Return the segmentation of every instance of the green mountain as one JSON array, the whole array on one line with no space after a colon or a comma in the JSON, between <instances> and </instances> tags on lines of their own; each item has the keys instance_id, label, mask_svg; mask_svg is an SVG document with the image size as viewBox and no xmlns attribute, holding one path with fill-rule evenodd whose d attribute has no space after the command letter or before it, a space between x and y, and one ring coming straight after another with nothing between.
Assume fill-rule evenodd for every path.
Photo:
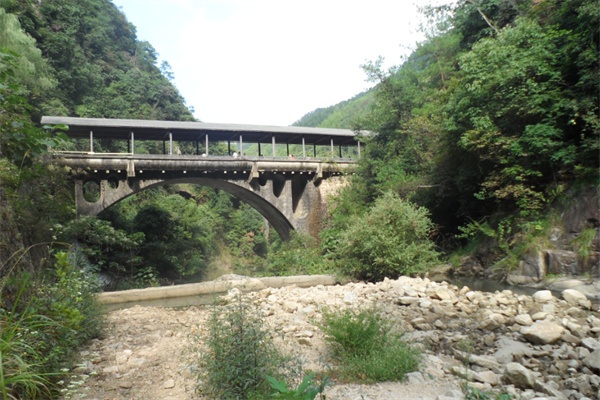
<instances>
[{"instance_id":1,"label":"green mountain","mask_svg":"<svg viewBox=\"0 0 600 400\"><path fill-rule=\"evenodd\" d=\"M157 66L157 53L149 43L137 40L135 28L110 0L97 0L75 1L71 0L33 1L0 0L0 6L9 14L16 16L23 30L33 39L50 69L49 73L56 82L52 91L48 92L39 102L41 110L45 115L62 115L105 118L130 118L168 120L193 120L192 115L181 95L167 77L169 73L168 64Z\"/></svg>"},{"instance_id":2,"label":"green mountain","mask_svg":"<svg viewBox=\"0 0 600 400\"><path fill-rule=\"evenodd\" d=\"M297 126L316 127L333 128L350 129L354 128L361 118L365 116L368 112L370 107L374 101L374 91L370 90L356 95L350 99L325 108L319 108L306 114L292 125Z\"/></svg>"}]
</instances>

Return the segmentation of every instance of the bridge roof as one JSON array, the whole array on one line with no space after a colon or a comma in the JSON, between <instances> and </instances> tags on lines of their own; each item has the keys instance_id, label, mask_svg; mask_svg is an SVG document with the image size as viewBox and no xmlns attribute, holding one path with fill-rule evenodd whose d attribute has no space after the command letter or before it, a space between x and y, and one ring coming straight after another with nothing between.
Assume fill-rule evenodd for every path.
<instances>
[{"instance_id":1,"label":"bridge roof","mask_svg":"<svg viewBox=\"0 0 600 400\"><path fill-rule=\"evenodd\" d=\"M95 138L118 139L128 139L130 132L134 132L135 139L148 140L166 140L171 132L174 141L202 141L207 134L210 141L238 141L241 135L244 142L270 142L272 137L279 143L301 144L303 136L306 144L329 144L331 140L337 145L352 145L357 143L357 132L347 129L316 128L310 127L257 125L194 122L184 121L173 121L118 119L84 118L51 116L43 116L41 121L42 125L54 125L63 124L69 127L68 136L78 138L88 138L91 130Z\"/></svg>"}]
</instances>

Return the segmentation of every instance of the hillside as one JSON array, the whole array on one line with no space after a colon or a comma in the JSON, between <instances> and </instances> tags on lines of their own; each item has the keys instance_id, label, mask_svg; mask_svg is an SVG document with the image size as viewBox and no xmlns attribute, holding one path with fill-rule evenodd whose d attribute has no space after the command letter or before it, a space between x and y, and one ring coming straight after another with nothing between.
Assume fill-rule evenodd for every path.
<instances>
[{"instance_id":1,"label":"hillside","mask_svg":"<svg viewBox=\"0 0 600 400\"><path fill-rule=\"evenodd\" d=\"M110 0L92 0L81 2L67 0L45 1L21 1L1 0L0 5L8 13L17 16L21 26L34 40L49 68L48 73L56 82L52 90L39 100L42 112L47 115L63 115L85 117L154 119L163 120L192 120L192 115L185 105L185 101L166 76L169 71L168 64L158 66L156 53L151 44L137 39L135 28Z\"/></svg>"},{"instance_id":2,"label":"hillside","mask_svg":"<svg viewBox=\"0 0 600 400\"><path fill-rule=\"evenodd\" d=\"M369 107L374 103L374 91L370 90L365 92L358 94L352 98L331 106L324 108L319 108L306 114L292 125L294 126L317 127L331 128L352 129L359 122L360 118L366 116L369 111Z\"/></svg>"}]
</instances>

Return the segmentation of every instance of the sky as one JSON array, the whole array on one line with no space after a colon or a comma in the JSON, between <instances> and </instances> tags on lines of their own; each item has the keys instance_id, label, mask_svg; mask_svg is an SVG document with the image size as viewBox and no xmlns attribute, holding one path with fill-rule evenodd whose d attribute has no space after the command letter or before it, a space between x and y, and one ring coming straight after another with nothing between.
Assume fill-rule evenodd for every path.
<instances>
[{"instance_id":1,"label":"sky","mask_svg":"<svg viewBox=\"0 0 600 400\"><path fill-rule=\"evenodd\" d=\"M176 86L189 106L193 107L195 117L203 122L288 126L316 108L327 107L348 99L371 87L360 65L385 57L385 68L401 64L403 56L408 55L420 39L417 7L412 0L112 0L136 28L138 40L148 41L159 53L159 64L164 60L170 64Z\"/></svg>"}]
</instances>

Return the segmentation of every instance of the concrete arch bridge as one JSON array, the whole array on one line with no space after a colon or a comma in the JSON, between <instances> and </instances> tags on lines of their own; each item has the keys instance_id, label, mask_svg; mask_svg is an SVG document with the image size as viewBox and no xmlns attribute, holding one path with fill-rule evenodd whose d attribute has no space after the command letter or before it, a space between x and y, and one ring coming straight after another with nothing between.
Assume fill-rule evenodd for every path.
<instances>
[{"instance_id":1,"label":"concrete arch bridge","mask_svg":"<svg viewBox=\"0 0 600 400\"><path fill-rule=\"evenodd\" d=\"M52 151L51 163L70 167L75 185L77 215L96 215L122 199L149 188L167 184L188 183L204 185L224 190L250 205L262 214L283 239L288 239L293 229L316 236L320 230L328 205L328 198L346 184L346 176L354 171L361 151L360 135L350 130L225 124L209 124L196 122L98 119L44 116L41 121L43 125L67 125L66 134L78 143L78 151ZM155 154L137 154L135 150L137 141L162 142L162 152ZM126 143L127 151L118 153L97 152L103 140L109 140ZM91 184L97 185L98 195L92 201L84 195L85 188ZM210 154L216 143L227 144L227 152L223 154ZM289 150L296 150L296 156Z\"/></svg>"}]
</instances>

